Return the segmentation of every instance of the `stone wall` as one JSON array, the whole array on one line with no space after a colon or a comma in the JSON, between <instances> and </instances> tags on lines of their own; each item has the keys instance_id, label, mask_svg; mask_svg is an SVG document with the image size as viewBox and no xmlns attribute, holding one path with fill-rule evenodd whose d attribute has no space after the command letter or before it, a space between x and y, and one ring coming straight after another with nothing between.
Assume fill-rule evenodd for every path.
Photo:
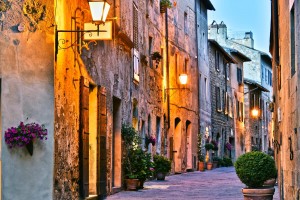
<instances>
[{"instance_id":1,"label":"stone wall","mask_svg":"<svg viewBox=\"0 0 300 200\"><path fill-rule=\"evenodd\" d=\"M227 80L225 74L224 66L225 58L224 54L213 43L209 42L209 62L211 85L210 84L211 97L211 118L212 128L210 138L214 140L218 140L219 145L218 156L222 158L225 154L224 146L226 142L229 142L229 138L231 133L231 129L233 129L233 118L229 117L228 114L225 114L225 96L227 89ZM219 101L217 96L216 87L220 88L221 108L222 109L218 109L217 105L217 101ZM216 51L220 52L219 53L219 72L216 68ZM229 152L226 152L226 154L229 158ZM230 93L232 91L227 91Z\"/></svg>"},{"instance_id":2,"label":"stone wall","mask_svg":"<svg viewBox=\"0 0 300 200\"><path fill-rule=\"evenodd\" d=\"M53 68L54 52L53 46L54 42L53 13L54 2L43 0L37 1L26 0L24 1L4 1L7 6L5 10L1 10L0 33L0 54L1 98L1 142L1 161L2 199L31 199L35 200L46 199L53 199L53 166L54 118L53 112L54 108L54 72ZM21 120L25 123L37 122L35 123L44 124L48 131L48 136L46 141L40 141L36 140L33 145L34 146L33 155L30 156L25 147L19 148L9 149L4 139L4 132L9 128L18 126Z\"/></svg>"},{"instance_id":3,"label":"stone wall","mask_svg":"<svg viewBox=\"0 0 300 200\"><path fill-rule=\"evenodd\" d=\"M299 38L297 33L299 32L300 22L299 1L288 1L278 0L278 12L277 14L274 9L274 15L280 16L278 23L278 30L274 29L273 31L278 31L279 37L279 60L273 60L273 71L275 103L275 135L274 139L275 143L275 158L277 163L278 173L278 177L280 192L281 199L299 199L299 133L299 119L298 115L299 111L298 104L299 100L299 96L297 89L299 86L299 50ZM292 6L294 2L295 28L295 60L296 72L293 76L291 73L291 54L290 50L291 46L290 17L291 14L290 9ZM295 158L291 159L291 149ZM277 1L273 1L273 6ZM273 53L275 58L274 49Z\"/></svg>"}]
</instances>

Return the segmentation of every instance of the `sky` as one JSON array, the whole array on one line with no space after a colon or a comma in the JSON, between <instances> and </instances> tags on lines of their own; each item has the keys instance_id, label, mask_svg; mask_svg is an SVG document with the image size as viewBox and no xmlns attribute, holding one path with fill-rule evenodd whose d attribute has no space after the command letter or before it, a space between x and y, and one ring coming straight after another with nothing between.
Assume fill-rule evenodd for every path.
<instances>
[{"instance_id":1,"label":"sky","mask_svg":"<svg viewBox=\"0 0 300 200\"><path fill-rule=\"evenodd\" d=\"M267 53L269 52L269 42L270 28L271 14L270 9L271 5L270 0L210 0L214 7L216 11L208 11L208 24L210 25L214 19L218 23L224 22L227 26L227 31L229 35L233 33L242 35L243 38L245 32L252 31L254 39L254 48L263 51Z\"/></svg>"}]
</instances>

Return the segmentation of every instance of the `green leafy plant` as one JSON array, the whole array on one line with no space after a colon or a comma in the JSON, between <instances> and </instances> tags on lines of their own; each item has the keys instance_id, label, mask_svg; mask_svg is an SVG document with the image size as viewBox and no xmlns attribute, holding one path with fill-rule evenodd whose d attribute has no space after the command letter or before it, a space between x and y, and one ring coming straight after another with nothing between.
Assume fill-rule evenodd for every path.
<instances>
[{"instance_id":1,"label":"green leafy plant","mask_svg":"<svg viewBox=\"0 0 300 200\"><path fill-rule=\"evenodd\" d=\"M224 164L222 166L226 167L233 166L233 163L231 159L227 157L224 157L223 160L222 164Z\"/></svg>"},{"instance_id":2,"label":"green leafy plant","mask_svg":"<svg viewBox=\"0 0 300 200\"><path fill-rule=\"evenodd\" d=\"M172 8L172 3L168 0L160 0L160 6L162 6L168 8Z\"/></svg>"},{"instance_id":3,"label":"green leafy plant","mask_svg":"<svg viewBox=\"0 0 300 200\"><path fill-rule=\"evenodd\" d=\"M155 170L156 173L160 172L165 174L169 172L170 172L171 168L171 161L165 157L164 156L156 155L153 158L154 162Z\"/></svg>"},{"instance_id":4,"label":"green leafy plant","mask_svg":"<svg viewBox=\"0 0 300 200\"><path fill-rule=\"evenodd\" d=\"M206 143L205 146L206 151L213 150L214 149L214 145L210 143Z\"/></svg>"},{"instance_id":5,"label":"green leafy plant","mask_svg":"<svg viewBox=\"0 0 300 200\"><path fill-rule=\"evenodd\" d=\"M198 161L203 162L205 161L205 156L201 154L201 155L198 156Z\"/></svg>"},{"instance_id":6,"label":"green leafy plant","mask_svg":"<svg viewBox=\"0 0 300 200\"><path fill-rule=\"evenodd\" d=\"M141 140L138 134L132 126L123 124L122 127L121 131L122 137L124 143L123 148L124 146L123 159L123 168L125 176L125 178L137 178L141 180L145 180L151 176L153 175L153 170L154 164L151 160L151 154L144 152L141 148Z\"/></svg>"},{"instance_id":7,"label":"green leafy plant","mask_svg":"<svg viewBox=\"0 0 300 200\"><path fill-rule=\"evenodd\" d=\"M218 162L223 159L219 158L221 157L215 156L211 159L215 162Z\"/></svg>"},{"instance_id":8,"label":"green leafy plant","mask_svg":"<svg viewBox=\"0 0 300 200\"><path fill-rule=\"evenodd\" d=\"M267 180L273 178L277 176L277 171L275 166L275 162L272 158L272 157L262 152L254 151L253 152L249 152L239 157L235 163L234 167L235 165L236 172L240 180L246 185L251 188L257 188L263 186L263 183Z\"/></svg>"},{"instance_id":9,"label":"green leafy plant","mask_svg":"<svg viewBox=\"0 0 300 200\"><path fill-rule=\"evenodd\" d=\"M152 53L151 56L153 60L161 60L162 58L161 54L158 52L156 51Z\"/></svg>"}]
</instances>

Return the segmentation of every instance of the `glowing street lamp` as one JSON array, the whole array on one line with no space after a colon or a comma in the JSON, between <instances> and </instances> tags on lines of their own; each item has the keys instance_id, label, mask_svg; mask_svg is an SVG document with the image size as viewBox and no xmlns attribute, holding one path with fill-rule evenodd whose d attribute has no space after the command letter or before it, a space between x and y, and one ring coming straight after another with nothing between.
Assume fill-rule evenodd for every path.
<instances>
[{"instance_id":1,"label":"glowing street lamp","mask_svg":"<svg viewBox=\"0 0 300 200\"><path fill-rule=\"evenodd\" d=\"M187 84L188 77L187 74L180 74L179 76L180 84L185 85Z\"/></svg>"},{"instance_id":2,"label":"glowing street lamp","mask_svg":"<svg viewBox=\"0 0 300 200\"><path fill-rule=\"evenodd\" d=\"M253 108L251 112L252 116L256 118L256 116L257 118L259 114L259 110L257 108Z\"/></svg>"},{"instance_id":3,"label":"glowing street lamp","mask_svg":"<svg viewBox=\"0 0 300 200\"><path fill-rule=\"evenodd\" d=\"M101 24L105 23L110 7L110 4L107 3L106 0L89 0L89 4L92 17L93 23L97 24Z\"/></svg>"}]
</instances>

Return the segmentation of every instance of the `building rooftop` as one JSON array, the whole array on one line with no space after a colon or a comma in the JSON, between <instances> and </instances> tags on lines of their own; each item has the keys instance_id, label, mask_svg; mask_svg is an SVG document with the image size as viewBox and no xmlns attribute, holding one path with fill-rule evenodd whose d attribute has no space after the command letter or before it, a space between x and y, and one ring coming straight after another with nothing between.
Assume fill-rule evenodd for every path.
<instances>
[{"instance_id":1,"label":"building rooftop","mask_svg":"<svg viewBox=\"0 0 300 200\"><path fill-rule=\"evenodd\" d=\"M216 41L212 39L208 39L209 42L215 46L218 50L222 52L228 62L237 64L238 63L233 57L229 55L223 47Z\"/></svg>"},{"instance_id":2,"label":"building rooftop","mask_svg":"<svg viewBox=\"0 0 300 200\"><path fill-rule=\"evenodd\" d=\"M205 5L206 5L208 10L214 10L215 12L215 9L213 5L210 0L205 0L203 1Z\"/></svg>"},{"instance_id":3,"label":"building rooftop","mask_svg":"<svg viewBox=\"0 0 300 200\"><path fill-rule=\"evenodd\" d=\"M271 92L269 90L264 87L260 84L252 80L244 78L244 83L246 84L253 85L257 87L257 89L259 89L264 92Z\"/></svg>"}]
</instances>

